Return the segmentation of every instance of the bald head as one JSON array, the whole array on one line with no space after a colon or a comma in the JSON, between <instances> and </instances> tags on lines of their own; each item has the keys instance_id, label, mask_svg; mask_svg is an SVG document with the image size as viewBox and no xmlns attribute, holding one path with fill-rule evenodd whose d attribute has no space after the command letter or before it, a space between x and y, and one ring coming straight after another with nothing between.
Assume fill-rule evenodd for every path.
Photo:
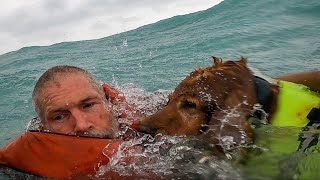
<instances>
[{"instance_id":1,"label":"bald head","mask_svg":"<svg viewBox=\"0 0 320 180\"><path fill-rule=\"evenodd\" d=\"M36 111L40 119L43 120L44 118L43 106L43 102L46 100L43 96L44 92L48 88L55 86L59 87L60 85L64 83L64 78L68 77L72 75L76 75L83 76L96 91L103 96L104 96L104 92L103 92L102 88L92 75L87 71L78 67L65 65L61 65L63 66L55 66L49 69L44 73L42 75L38 80L34 88L32 95L35 111Z\"/></svg>"}]
</instances>

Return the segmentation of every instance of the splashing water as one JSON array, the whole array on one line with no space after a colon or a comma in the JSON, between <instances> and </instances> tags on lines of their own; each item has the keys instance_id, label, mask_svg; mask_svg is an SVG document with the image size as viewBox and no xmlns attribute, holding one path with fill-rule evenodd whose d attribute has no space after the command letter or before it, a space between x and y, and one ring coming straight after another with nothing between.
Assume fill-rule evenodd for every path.
<instances>
[{"instance_id":1,"label":"splashing water","mask_svg":"<svg viewBox=\"0 0 320 180\"><path fill-rule=\"evenodd\" d=\"M131 83L127 84L122 85L124 86L119 86L117 87L125 96L128 103L133 104L139 111L147 116L148 116L153 114L166 104L168 100L168 96L170 92L171 91L159 90L151 93L147 92Z\"/></svg>"},{"instance_id":2,"label":"splashing water","mask_svg":"<svg viewBox=\"0 0 320 180\"><path fill-rule=\"evenodd\" d=\"M105 166L101 166L97 173L97 177L101 177L105 173L109 171L113 171L118 173L122 176L128 176L133 174L144 177L156 176L165 179L241 179L240 173L230 164L212 153L208 144L194 137L176 136L167 136L159 135L154 138L149 135L144 135L141 137L127 141L120 146L115 156L110 159L110 163Z\"/></svg>"}]
</instances>

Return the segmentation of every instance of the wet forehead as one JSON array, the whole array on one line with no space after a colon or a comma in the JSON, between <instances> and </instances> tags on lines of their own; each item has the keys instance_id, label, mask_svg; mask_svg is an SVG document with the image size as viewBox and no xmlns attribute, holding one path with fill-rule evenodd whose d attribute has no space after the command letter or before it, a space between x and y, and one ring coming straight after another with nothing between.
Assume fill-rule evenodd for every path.
<instances>
[{"instance_id":1,"label":"wet forehead","mask_svg":"<svg viewBox=\"0 0 320 180\"><path fill-rule=\"evenodd\" d=\"M94 88L93 82L90 82L86 76L82 74L77 73L74 73L70 74L62 74L55 77L53 81L48 83L44 88L44 92L50 91L50 89L55 89L57 92L62 91L70 91L70 95L74 94L71 92L75 92L79 91L84 93L88 91L96 91L98 90Z\"/></svg>"},{"instance_id":2,"label":"wet forehead","mask_svg":"<svg viewBox=\"0 0 320 180\"><path fill-rule=\"evenodd\" d=\"M88 79L83 75L79 74L70 74L67 76L62 76L56 77L54 81L45 86L43 90L42 96L42 100L45 106L59 102L72 103L77 103L77 102L87 98L99 97L101 96L96 88L94 88L92 83L90 83Z\"/></svg>"},{"instance_id":3,"label":"wet forehead","mask_svg":"<svg viewBox=\"0 0 320 180\"><path fill-rule=\"evenodd\" d=\"M85 84L90 85L90 83L88 79L84 74L76 72L72 72L74 73L62 73L55 75L51 82L48 82L47 86L53 86L60 87L64 86L67 87L71 84L72 85L81 83Z\"/></svg>"}]
</instances>

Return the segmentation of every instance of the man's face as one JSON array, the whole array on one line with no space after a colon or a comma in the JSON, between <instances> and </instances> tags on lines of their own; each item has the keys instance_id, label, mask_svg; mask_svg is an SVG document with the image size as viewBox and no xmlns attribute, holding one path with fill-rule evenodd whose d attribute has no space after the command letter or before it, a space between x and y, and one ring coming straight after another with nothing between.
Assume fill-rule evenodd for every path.
<instances>
[{"instance_id":1,"label":"man's face","mask_svg":"<svg viewBox=\"0 0 320 180\"><path fill-rule=\"evenodd\" d=\"M117 131L117 124L110 103L106 101L104 95L98 92L89 82L84 75L78 74L69 74L65 76L58 77L55 82L45 88L42 97L43 102L42 106L44 114L44 120L43 124L44 130L49 130L50 132L54 132L66 134L82 135L87 136L113 137Z\"/></svg>"}]
</instances>

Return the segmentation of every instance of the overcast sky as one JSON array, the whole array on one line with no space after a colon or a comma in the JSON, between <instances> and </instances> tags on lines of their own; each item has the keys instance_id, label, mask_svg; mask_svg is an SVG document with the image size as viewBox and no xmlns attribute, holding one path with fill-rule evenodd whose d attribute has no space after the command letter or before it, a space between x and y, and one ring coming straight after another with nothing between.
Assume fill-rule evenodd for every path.
<instances>
[{"instance_id":1,"label":"overcast sky","mask_svg":"<svg viewBox=\"0 0 320 180\"><path fill-rule=\"evenodd\" d=\"M60 42L81 40L96 39L134 29L141 26L159 21L176 15L180 15L207 9L221 2L223 0L0 0L0 54L2 54L28 46L34 46L49 45Z\"/></svg>"}]
</instances>

